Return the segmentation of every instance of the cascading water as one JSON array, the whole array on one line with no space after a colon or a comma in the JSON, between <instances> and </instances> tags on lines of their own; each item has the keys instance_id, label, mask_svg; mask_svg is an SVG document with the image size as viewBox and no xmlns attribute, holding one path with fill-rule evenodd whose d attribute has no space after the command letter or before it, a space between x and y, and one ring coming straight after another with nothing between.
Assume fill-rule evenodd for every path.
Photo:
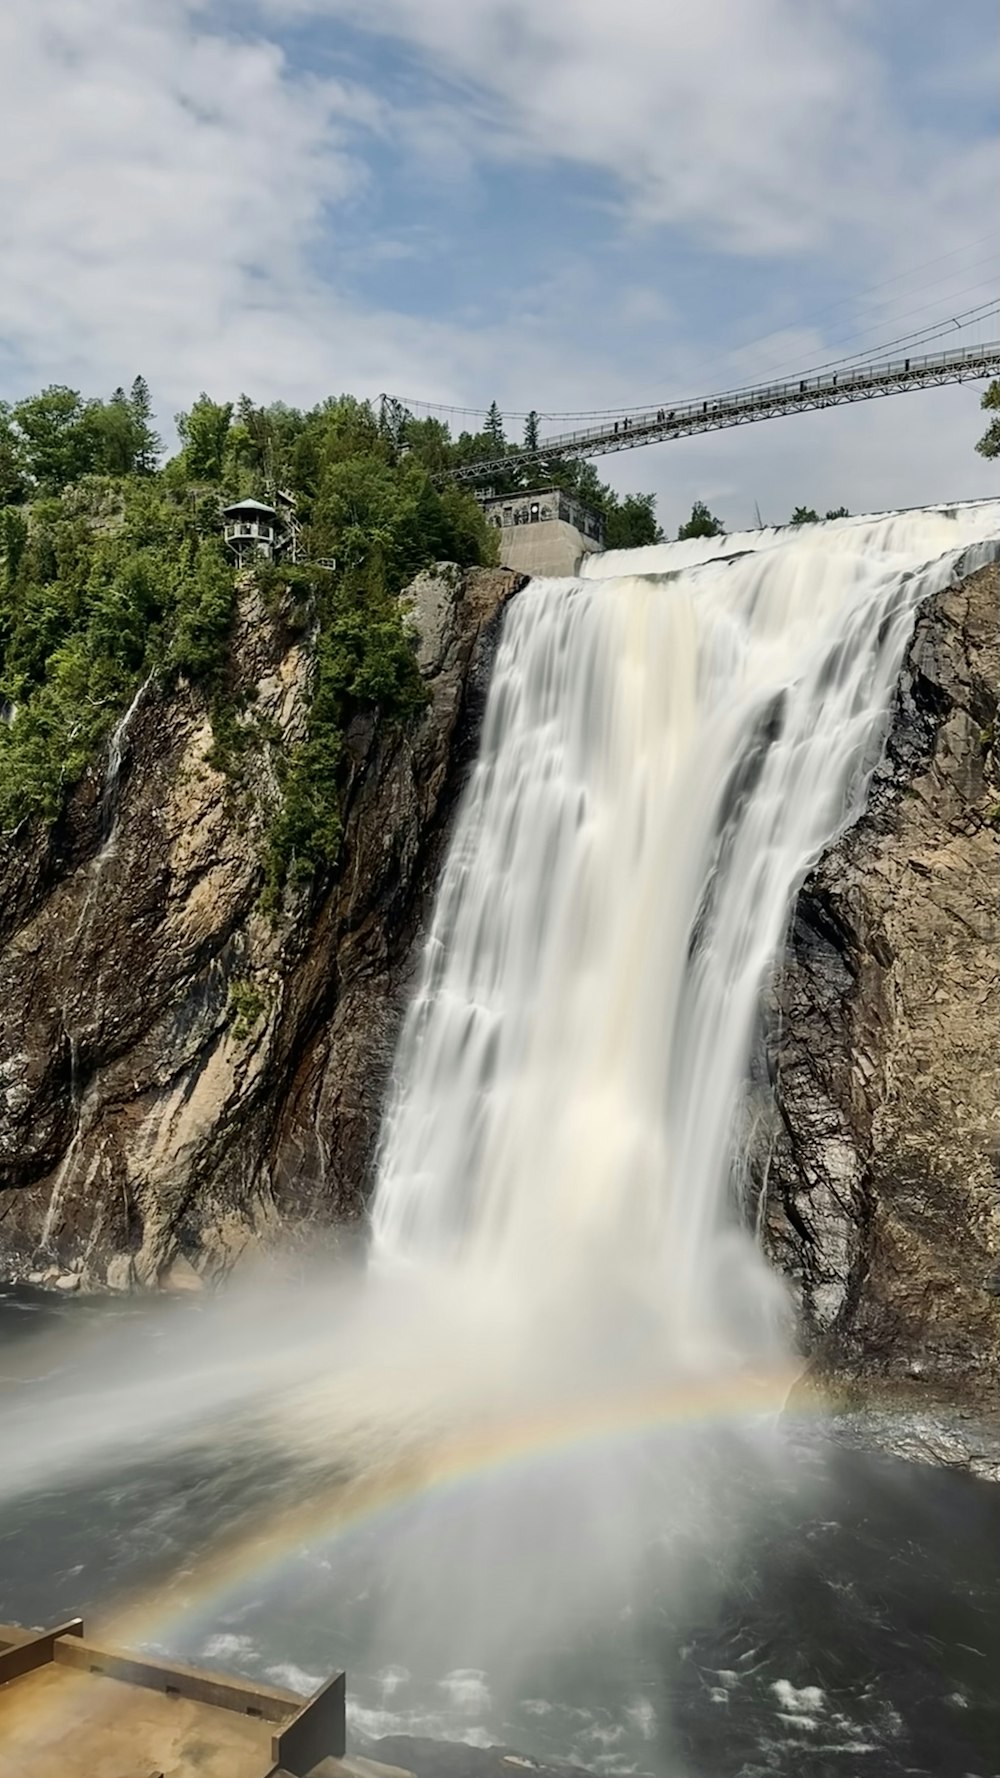
<instances>
[{"instance_id":1,"label":"cascading water","mask_svg":"<svg viewBox=\"0 0 1000 1778\"><path fill-rule=\"evenodd\" d=\"M762 979L779 949L794 889L821 848L864 797L917 603L947 578L962 547L997 535L999 508L986 504L685 543L590 559L585 580L534 582L511 607L495 668L478 761L443 874L418 988L403 1033L384 1131L373 1219L376 1260L475 1268L528 1298L567 1290L590 1316L596 1297L626 1291L656 1305L656 1333L673 1357L746 1362L774 1350L776 1288L733 1200L733 1130Z\"/></svg>"},{"instance_id":2,"label":"cascading water","mask_svg":"<svg viewBox=\"0 0 1000 1778\"><path fill-rule=\"evenodd\" d=\"M742 1527L770 1510L787 1467L760 1411L780 1403L792 1348L785 1295L766 1267L739 1196L738 1112L762 980L779 953L793 893L812 860L860 806L883 739L894 685L920 600L1000 549L1000 501L716 539L590 559L582 580L532 582L509 607L494 668L479 753L448 855L384 1114L367 1274L250 1283L169 1319L169 1338L92 1341L84 1388L54 1360L7 1405L0 1488L9 1494L130 1462L195 1465L207 1537L218 1528L229 1555L159 1646L283 1679L267 1659L348 1666L356 1723L508 1740L609 1770L671 1769L657 1686L686 1659L685 1600L702 1613ZM805 1698L748 1636L707 1696L724 1703L760 1671L764 1700ZM407 1511L352 1540L343 1524L403 1493ZM843 1717L837 1730L847 1750L869 1744ZM793 1734L791 1761L742 1768L802 1772Z\"/></svg>"}]
</instances>

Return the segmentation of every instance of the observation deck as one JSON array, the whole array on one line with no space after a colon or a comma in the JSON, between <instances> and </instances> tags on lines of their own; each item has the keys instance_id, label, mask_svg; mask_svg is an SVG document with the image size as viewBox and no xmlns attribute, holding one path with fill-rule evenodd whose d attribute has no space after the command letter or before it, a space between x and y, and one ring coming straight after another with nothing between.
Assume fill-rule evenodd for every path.
<instances>
[{"instance_id":1,"label":"observation deck","mask_svg":"<svg viewBox=\"0 0 1000 1778\"><path fill-rule=\"evenodd\" d=\"M187 1778L412 1778L409 1773L345 1755L345 1674L336 1673L310 1697L214 1673L142 1658L83 1639L83 1620L75 1619L38 1633L15 1626L0 1626L0 1778Z\"/></svg>"}]
</instances>

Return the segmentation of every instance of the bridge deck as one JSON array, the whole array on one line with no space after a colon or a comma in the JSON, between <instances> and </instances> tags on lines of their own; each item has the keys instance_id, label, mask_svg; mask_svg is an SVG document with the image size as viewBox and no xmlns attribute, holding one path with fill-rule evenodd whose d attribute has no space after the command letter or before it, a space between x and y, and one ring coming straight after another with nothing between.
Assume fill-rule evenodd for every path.
<instances>
[{"instance_id":1,"label":"bridge deck","mask_svg":"<svg viewBox=\"0 0 1000 1778\"><path fill-rule=\"evenodd\" d=\"M515 469L563 458L586 458L795 413L843 405L921 387L932 387L1000 375L1000 341L953 352L903 358L755 387L641 413L629 413L596 427L560 434L542 440L536 450L518 450L463 466L453 472L459 481L480 481Z\"/></svg>"}]
</instances>

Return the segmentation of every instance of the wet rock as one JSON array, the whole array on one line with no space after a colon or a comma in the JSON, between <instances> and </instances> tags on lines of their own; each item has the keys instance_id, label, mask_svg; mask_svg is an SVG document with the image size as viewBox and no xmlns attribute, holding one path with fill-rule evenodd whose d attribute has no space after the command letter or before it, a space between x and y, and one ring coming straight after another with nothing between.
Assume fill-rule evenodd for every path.
<instances>
[{"instance_id":1,"label":"wet rock","mask_svg":"<svg viewBox=\"0 0 1000 1778\"><path fill-rule=\"evenodd\" d=\"M862 818L825 855L798 896L785 962L767 997L764 1037L756 1068L758 1111L752 1157L766 1247L795 1285L806 1343L827 1374L995 1408L1000 1362L1000 1308L994 1288L1000 1254L1000 1206L994 1161L1000 1116L998 916L1000 782L996 744L998 571L994 565L927 601L918 618L898 692L887 747Z\"/></svg>"},{"instance_id":2,"label":"wet rock","mask_svg":"<svg viewBox=\"0 0 1000 1778\"><path fill-rule=\"evenodd\" d=\"M151 1287L189 1271L210 1282L274 1239L316 1250L318 1227L341 1228L362 1213L382 1089L395 1037L413 944L475 737L500 610L523 581L507 571L445 567L419 579L408 600L428 692L428 706L407 726L359 717L348 734L343 853L337 870L308 890L289 891L276 922L259 912L264 838L278 795L265 732L272 725L291 743L304 733L312 672L311 634L260 597L251 575L242 582L230 667L233 689L266 725L238 791L215 767L209 707L196 688L150 686L131 714L113 774L95 769L82 780L57 826L0 845L0 1274L24 1269L40 1251L107 1288Z\"/></svg>"},{"instance_id":3,"label":"wet rock","mask_svg":"<svg viewBox=\"0 0 1000 1778\"><path fill-rule=\"evenodd\" d=\"M114 1254L108 1262L106 1269L106 1284L108 1289L122 1293L130 1291L135 1283L131 1258L128 1254Z\"/></svg>"},{"instance_id":4,"label":"wet rock","mask_svg":"<svg viewBox=\"0 0 1000 1778\"><path fill-rule=\"evenodd\" d=\"M81 1285L81 1278L78 1271L61 1275L55 1279L55 1285L57 1289L65 1293L70 1293L78 1291Z\"/></svg>"},{"instance_id":5,"label":"wet rock","mask_svg":"<svg viewBox=\"0 0 1000 1778\"><path fill-rule=\"evenodd\" d=\"M202 1291L205 1287L204 1280L189 1261L182 1255L178 1255L161 1279L161 1287L168 1292L176 1294L195 1293Z\"/></svg>"}]
</instances>

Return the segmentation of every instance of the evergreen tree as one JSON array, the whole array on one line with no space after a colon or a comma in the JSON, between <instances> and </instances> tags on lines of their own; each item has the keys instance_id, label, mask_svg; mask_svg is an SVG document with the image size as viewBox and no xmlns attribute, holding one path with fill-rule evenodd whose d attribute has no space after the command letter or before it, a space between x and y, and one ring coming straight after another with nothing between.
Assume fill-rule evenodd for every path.
<instances>
[{"instance_id":1,"label":"evergreen tree","mask_svg":"<svg viewBox=\"0 0 1000 1778\"><path fill-rule=\"evenodd\" d=\"M678 540L715 537L725 535L725 528L722 522L712 514L704 501L695 500L689 520L678 529Z\"/></svg>"},{"instance_id":2,"label":"evergreen tree","mask_svg":"<svg viewBox=\"0 0 1000 1778\"><path fill-rule=\"evenodd\" d=\"M137 375L132 383L129 400L134 430L134 452L133 467L137 473L146 475L154 473L162 448L162 441L154 428L151 398L148 385L143 375Z\"/></svg>"},{"instance_id":3,"label":"evergreen tree","mask_svg":"<svg viewBox=\"0 0 1000 1778\"><path fill-rule=\"evenodd\" d=\"M535 410L531 410L525 420L523 444L526 450L537 451L539 447L539 415Z\"/></svg>"},{"instance_id":4,"label":"evergreen tree","mask_svg":"<svg viewBox=\"0 0 1000 1778\"><path fill-rule=\"evenodd\" d=\"M503 426L503 420L497 403L494 399L491 404L487 416L484 429L485 434L499 453L505 452L506 442Z\"/></svg>"}]
</instances>

